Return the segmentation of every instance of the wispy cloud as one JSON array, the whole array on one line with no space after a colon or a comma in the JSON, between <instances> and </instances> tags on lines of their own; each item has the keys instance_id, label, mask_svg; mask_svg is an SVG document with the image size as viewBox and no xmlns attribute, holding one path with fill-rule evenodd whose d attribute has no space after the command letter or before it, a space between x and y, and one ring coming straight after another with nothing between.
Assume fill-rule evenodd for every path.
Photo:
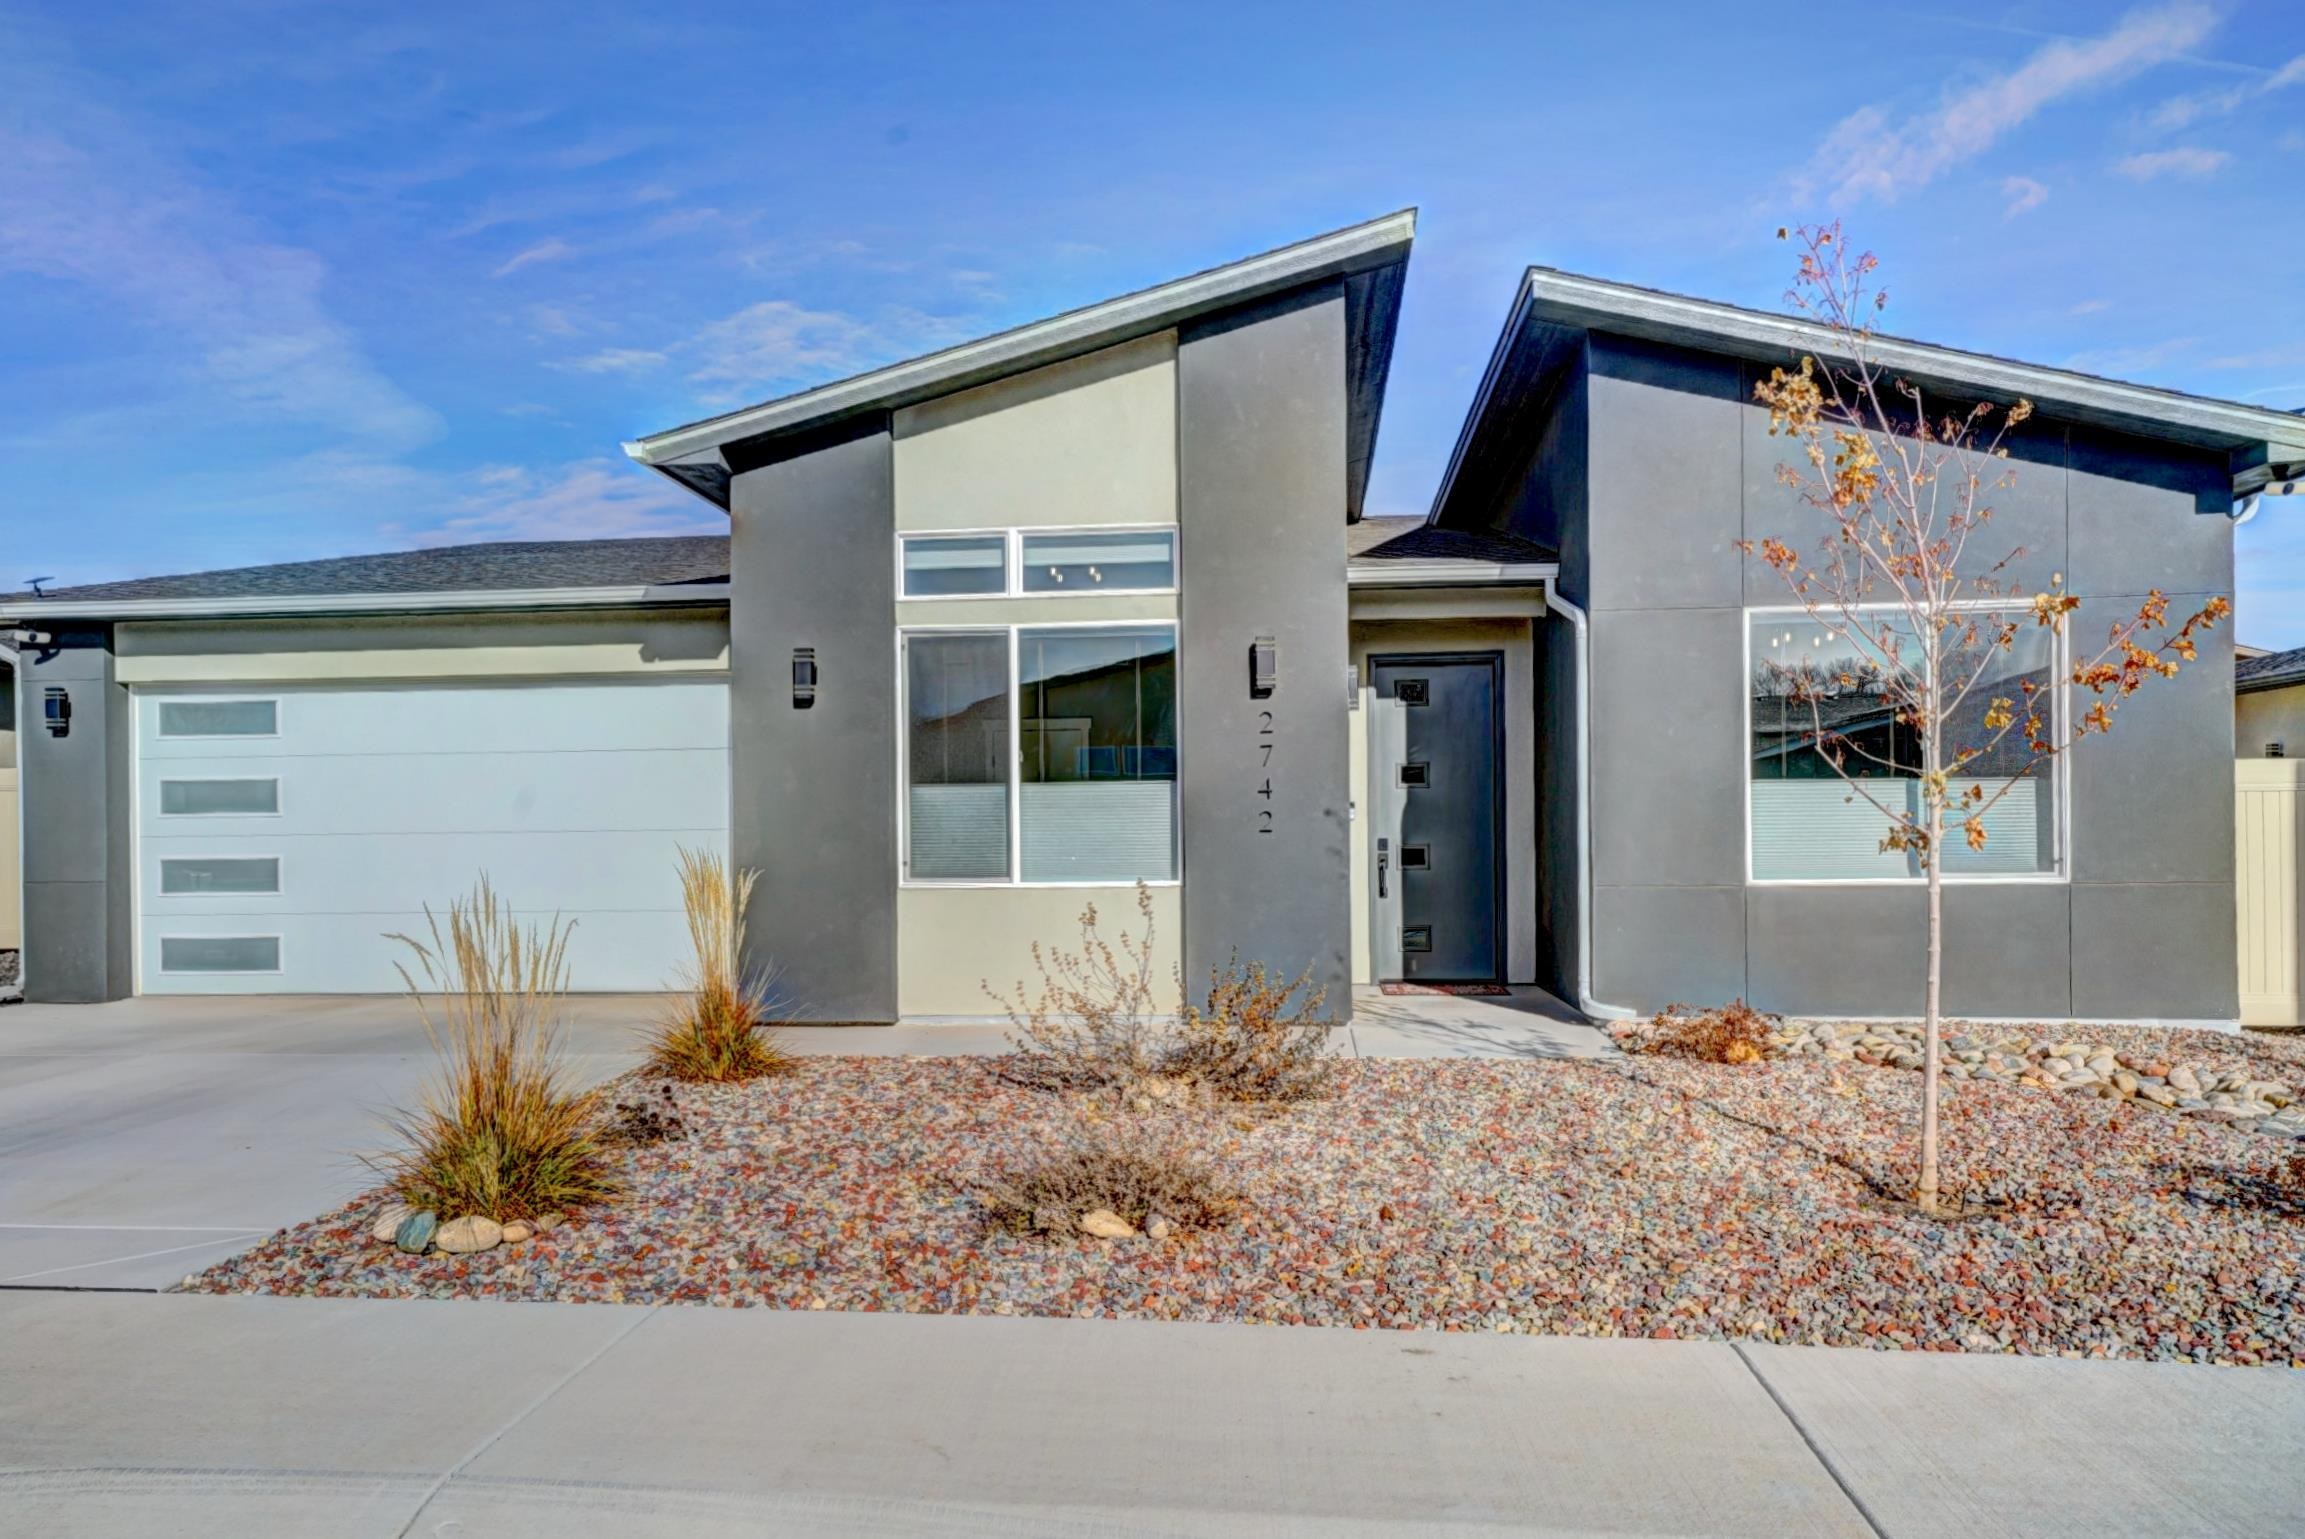
<instances>
[{"instance_id":1,"label":"wispy cloud","mask_svg":"<svg viewBox=\"0 0 2305 1539\"><path fill-rule=\"evenodd\" d=\"M16 272L76 285L121 308L148 328L191 373L199 411L212 414L220 405L249 419L309 424L389 453L412 448L440 431L438 417L387 379L326 304L328 266L313 252L276 243L172 155L164 138L101 105L106 88L70 64L19 45L0 58L0 95L12 108L0 125L0 277Z\"/></svg>"},{"instance_id":2,"label":"wispy cloud","mask_svg":"<svg viewBox=\"0 0 2305 1539\"><path fill-rule=\"evenodd\" d=\"M2109 308L2109 302L2099 297L2078 302L2071 306L2068 313L2074 316L2083 316L2101 312Z\"/></svg>"},{"instance_id":3,"label":"wispy cloud","mask_svg":"<svg viewBox=\"0 0 2305 1539\"><path fill-rule=\"evenodd\" d=\"M2004 179L2001 190L2007 199L2004 218L2012 219L2041 206L2049 198L2049 189L2042 183L2029 177L2012 176Z\"/></svg>"},{"instance_id":4,"label":"wispy cloud","mask_svg":"<svg viewBox=\"0 0 2305 1539\"><path fill-rule=\"evenodd\" d=\"M2197 350L2201 339L2193 336L2182 336L2151 343L2090 350L2069 355L2062 363L2068 369L2116 378L2132 378L2159 372Z\"/></svg>"},{"instance_id":5,"label":"wispy cloud","mask_svg":"<svg viewBox=\"0 0 2305 1539\"><path fill-rule=\"evenodd\" d=\"M2004 136L2058 100L2115 84L2185 54L2214 32L2219 18L2208 5L2181 1L2134 11L2102 38L2049 41L2012 71L1948 91L1934 110L1900 120L1880 105L1869 105L1843 119L1825 139L1795 182L1803 197L1823 192L1842 204L1873 196L1888 201L1928 184L1953 167L1982 155Z\"/></svg>"},{"instance_id":6,"label":"wispy cloud","mask_svg":"<svg viewBox=\"0 0 2305 1539\"><path fill-rule=\"evenodd\" d=\"M2301 54L2261 77L2219 90L2187 94L2165 99L2147 119L2152 128L2175 132L2207 119L2228 116L2259 98L2305 83L2305 54Z\"/></svg>"},{"instance_id":7,"label":"wispy cloud","mask_svg":"<svg viewBox=\"0 0 2305 1539\"><path fill-rule=\"evenodd\" d=\"M597 374L627 374L644 372L661 366L669 360L664 351L630 348L611 348L592 354L561 361L553 367L573 372Z\"/></svg>"},{"instance_id":8,"label":"wispy cloud","mask_svg":"<svg viewBox=\"0 0 2305 1539\"><path fill-rule=\"evenodd\" d=\"M492 271L491 277L500 279L531 265L566 260L575 255L574 247L556 236L528 246L505 261Z\"/></svg>"},{"instance_id":9,"label":"wispy cloud","mask_svg":"<svg viewBox=\"0 0 2305 1539\"><path fill-rule=\"evenodd\" d=\"M2212 175L2226 165L2232 158L2228 152L2194 147L2181 147L2167 150L2135 154L2118 161L2115 168L2124 176L2141 181L2167 176L2200 177Z\"/></svg>"},{"instance_id":10,"label":"wispy cloud","mask_svg":"<svg viewBox=\"0 0 2305 1539\"><path fill-rule=\"evenodd\" d=\"M433 524L395 528L390 533L421 546L498 540L603 538L724 533L727 519L715 509L661 477L625 463L604 457L581 460L540 471L521 466L483 466L466 477L470 489L452 501L450 513Z\"/></svg>"}]
</instances>

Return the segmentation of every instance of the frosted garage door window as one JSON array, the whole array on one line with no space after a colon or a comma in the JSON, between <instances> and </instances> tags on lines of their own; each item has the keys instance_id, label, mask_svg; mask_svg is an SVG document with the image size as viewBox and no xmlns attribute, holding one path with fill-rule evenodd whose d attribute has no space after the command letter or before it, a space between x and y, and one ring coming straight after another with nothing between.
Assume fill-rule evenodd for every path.
<instances>
[{"instance_id":1,"label":"frosted garage door window","mask_svg":"<svg viewBox=\"0 0 2305 1539\"><path fill-rule=\"evenodd\" d=\"M904 645L907 724L907 872L916 881L1005 880L1009 874L1008 755L1010 706L1008 636L1003 634L909 635Z\"/></svg>"},{"instance_id":2,"label":"frosted garage door window","mask_svg":"<svg viewBox=\"0 0 2305 1539\"><path fill-rule=\"evenodd\" d=\"M903 592L906 597L962 596L1005 593L1007 584L1005 535L906 539L902 542Z\"/></svg>"},{"instance_id":3,"label":"frosted garage door window","mask_svg":"<svg viewBox=\"0 0 2305 1539\"><path fill-rule=\"evenodd\" d=\"M1023 630L1019 633L1021 877L1028 882L1170 880L1176 876L1176 679L1174 630L1161 627Z\"/></svg>"},{"instance_id":4,"label":"frosted garage door window","mask_svg":"<svg viewBox=\"0 0 2305 1539\"><path fill-rule=\"evenodd\" d=\"M1902 620L1868 619L1870 635L1852 640L1801 616L1751 616L1750 747L1751 870L1754 880L1918 880L1924 872L1914 854L1881 848L1892 813L1921 817L1921 741L1904 717L1899 673L1921 668L1919 646ZM1994 739L1983 719L1994 698L2024 699L2027 682L2047 712L2055 697L2055 634L2029 625L2017 631L2011 647L1948 651L1943 667L1949 679L1966 679L1984 662L1979 682L1947 723L1947 747L1984 749L1949 786L1956 802L1974 785L1996 801L1983 815L1985 848L1972 851L1957 825L1947 831L1946 876L2051 875L2059 862L2056 776L2044 767L2011 782L2028 758L2020 732Z\"/></svg>"},{"instance_id":5,"label":"frosted garage door window","mask_svg":"<svg viewBox=\"0 0 2305 1539\"><path fill-rule=\"evenodd\" d=\"M1023 538L1023 590L1028 593L1165 590L1175 588L1175 537L1172 531L1131 531L1123 532L1027 534Z\"/></svg>"},{"instance_id":6,"label":"frosted garage door window","mask_svg":"<svg viewBox=\"0 0 2305 1539\"><path fill-rule=\"evenodd\" d=\"M160 811L163 816L269 816L279 812L279 782L271 778L229 778L201 780L164 779L160 783Z\"/></svg>"},{"instance_id":7,"label":"frosted garage door window","mask_svg":"<svg viewBox=\"0 0 2305 1539\"><path fill-rule=\"evenodd\" d=\"M161 894L169 896L217 894L277 894L280 890L280 860L276 857L210 857L167 857L160 862Z\"/></svg>"},{"instance_id":8,"label":"frosted garage door window","mask_svg":"<svg viewBox=\"0 0 2305 1539\"><path fill-rule=\"evenodd\" d=\"M281 969L281 937L268 936L164 936L160 940L161 970L172 973L278 973Z\"/></svg>"},{"instance_id":9,"label":"frosted garage door window","mask_svg":"<svg viewBox=\"0 0 2305 1539\"><path fill-rule=\"evenodd\" d=\"M219 701L162 701L158 709L158 729L160 737L221 737L278 735L277 701L267 699Z\"/></svg>"}]
</instances>

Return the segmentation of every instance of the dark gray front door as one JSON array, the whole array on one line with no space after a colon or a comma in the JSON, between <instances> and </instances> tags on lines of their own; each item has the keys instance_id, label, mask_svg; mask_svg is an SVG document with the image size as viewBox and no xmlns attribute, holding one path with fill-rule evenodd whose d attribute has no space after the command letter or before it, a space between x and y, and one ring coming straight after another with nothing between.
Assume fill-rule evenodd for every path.
<instances>
[{"instance_id":1,"label":"dark gray front door","mask_svg":"<svg viewBox=\"0 0 2305 1539\"><path fill-rule=\"evenodd\" d=\"M1502 735L1502 654L1490 652L1375 656L1371 660L1374 693L1404 703L1406 722L1405 759L1396 772L1405 792L1399 847L1403 976L1410 981L1493 982L1502 980Z\"/></svg>"}]
</instances>

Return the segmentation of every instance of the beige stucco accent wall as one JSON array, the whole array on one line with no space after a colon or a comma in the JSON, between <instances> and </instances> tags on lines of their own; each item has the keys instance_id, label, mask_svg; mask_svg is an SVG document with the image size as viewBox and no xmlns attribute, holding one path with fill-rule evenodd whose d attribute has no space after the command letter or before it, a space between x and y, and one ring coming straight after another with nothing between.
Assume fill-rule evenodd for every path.
<instances>
[{"instance_id":1,"label":"beige stucco accent wall","mask_svg":"<svg viewBox=\"0 0 2305 1539\"><path fill-rule=\"evenodd\" d=\"M893 455L895 523L903 531L1177 523L1176 337L1165 333L900 411L895 415ZM985 980L1012 994L1019 979L1033 979L1030 945L1078 947L1078 914L1094 900L1108 939L1135 932L1134 891L1123 887L904 887L898 895L899 1011L904 1018L998 1018L1001 1010L982 990ZM1179 605L1174 595L1050 597L897 601L892 623L900 628L1176 619ZM1181 890L1170 885L1152 889L1158 936L1157 974L1166 994L1180 952Z\"/></svg>"},{"instance_id":2,"label":"beige stucco accent wall","mask_svg":"<svg viewBox=\"0 0 2305 1539\"><path fill-rule=\"evenodd\" d=\"M1176 338L1171 331L899 411L895 415L893 457L895 520L901 530L984 529L1102 524L1169 524L1177 521Z\"/></svg>"},{"instance_id":3,"label":"beige stucco accent wall","mask_svg":"<svg viewBox=\"0 0 2305 1539\"><path fill-rule=\"evenodd\" d=\"M1530 626L1525 619L1366 619L1359 601L1351 628L1351 659L1361 678L1368 678L1370 654L1500 650L1504 658L1506 812L1507 962L1509 983L1532 983L1536 973L1535 697ZM1356 984L1374 982L1367 909L1373 880L1366 851L1366 827L1356 818L1351 849L1354 896L1353 977ZM1353 794L1356 810L1368 805L1367 710L1356 712L1351 730Z\"/></svg>"},{"instance_id":4,"label":"beige stucco accent wall","mask_svg":"<svg viewBox=\"0 0 2305 1539\"><path fill-rule=\"evenodd\" d=\"M1079 916L1090 901L1099 909L1099 934L1118 951L1121 937L1142 934L1133 889L1065 887L908 888L899 892L899 1010L904 1018L1001 1018L1001 1007L984 992L984 983L1014 999L1021 979L1029 1002L1038 996L1040 982L1029 951L1033 944L1079 952ZM1175 971L1180 958L1181 890L1173 885L1148 889L1154 916L1153 974L1162 1003L1173 1008Z\"/></svg>"},{"instance_id":5,"label":"beige stucco accent wall","mask_svg":"<svg viewBox=\"0 0 2305 1539\"><path fill-rule=\"evenodd\" d=\"M2236 695L2236 755L2240 758L2263 758L2268 742L2282 742L2287 758L2305 758L2305 683L2291 687L2257 691Z\"/></svg>"},{"instance_id":6,"label":"beige stucco accent wall","mask_svg":"<svg viewBox=\"0 0 2305 1539\"><path fill-rule=\"evenodd\" d=\"M214 684L670 674L726 671L728 664L728 620L724 609L691 609L558 614L123 622L116 630L117 676L123 684Z\"/></svg>"},{"instance_id":7,"label":"beige stucco accent wall","mask_svg":"<svg viewBox=\"0 0 2305 1539\"><path fill-rule=\"evenodd\" d=\"M11 764L0 768L0 949L18 949L21 945L21 858L19 836L20 809L17 769Z\"/></svg>"}]
</instances>

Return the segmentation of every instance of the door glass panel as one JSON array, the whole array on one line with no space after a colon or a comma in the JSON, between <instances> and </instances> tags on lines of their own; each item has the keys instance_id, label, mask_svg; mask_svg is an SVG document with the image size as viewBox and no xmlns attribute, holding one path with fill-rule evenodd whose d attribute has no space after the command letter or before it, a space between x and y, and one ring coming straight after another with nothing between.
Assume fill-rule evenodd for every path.
<instances>
[{"instance_id":1,"label":"door glass panel","mask_svg":"<svg viewBox=\"0 0 2305 1539\"><path fill-rule=\"evenodd\" d=\"M165 936L160 941L161 971L175 973L275 973L280 971L281 940L279 936Z\"/></svg>"},{"instance_id":2,"label":"door glass panel","mask_svg":"<svg viewBox=\"0 0 2305 1539\"><path fill-rule=\"evenodd\" d=\"M277 734L277 702L269 699L218 701L161 701L158 712L159 736L166 737L272 736Z\"/></svg>"},{"instance_id":3,"label":"door glass panel","mask_svg":"<svg viewBox=\"0 0 2305 1539\"><path fill-rule=\"evenodd\" d=\"M233 778L212 780L181 780L165 779L160 782L162 816L253 815L272 815L279 811L278 780L266 778Z\"/></svg>"},{"instance_id":4,"label":"door glass panel","mask_svg":"<svg viewBox=\"0 0 2305 1539\"><path fill-rule=\"evenodd\" d=\"M160 861L162 895L235 894L271 894L280 892L280 860L276 857L170 857Z\"/></svg>"},{"instance_id":5,"label":"door glass panel","mask_svg":"<svg viewBox=\"0 0 2305 1539\"><path fill-rule=\"evenodd\" d=\"M1008 876L1008 827L1009 660L1007 634L915 635L906 639L908 873L917 880L1002 880Z\"/></svg>"}]
</instances>

